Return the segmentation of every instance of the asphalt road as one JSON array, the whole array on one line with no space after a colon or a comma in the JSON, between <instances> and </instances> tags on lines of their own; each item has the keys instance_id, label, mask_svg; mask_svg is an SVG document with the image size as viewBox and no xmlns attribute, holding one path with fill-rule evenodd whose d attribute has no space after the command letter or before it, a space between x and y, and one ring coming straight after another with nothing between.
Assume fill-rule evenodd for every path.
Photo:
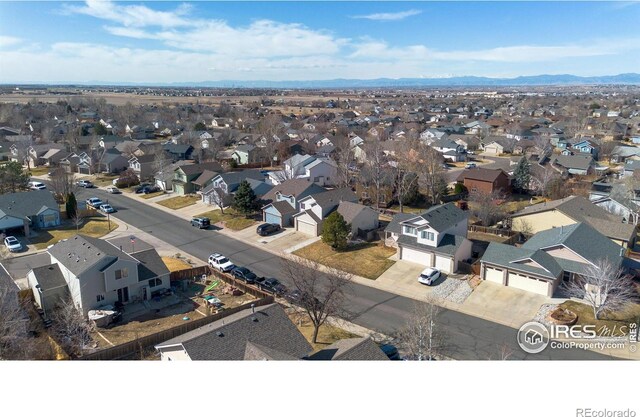
<instances>
[{"instance_id":1,"label":"asphalt road","mask_svg":"<svg viewBox=\"0 0 640 417\"><path fill-rule=\"evenodd\" d=\"M110 203L118 210L113 216L149 233L191 255L204 260L213 252L222 253L238 265L248 267L259 275L275 277L281 279L279 257L268 252L210 230L202 230L194 228L185 220L122 195L113 195L97 189L78 191L78 200L96 196L104 200L108 198ZM517 331L509 327L450 310L444 310L438 319L446 341L446 355L455 359L474 360L500 359L503 350L511 352L510 359L560 359L587 360L610 359L609 357L589 351L575 350L547 350L535 355L527 354L520 349L516 341ZM385 334L393 334L404 326L413 309L415 301L411 299L369 287L353 283L350 287L347 307L355 316L354 323Z\"/></svg>"}]
</instances>

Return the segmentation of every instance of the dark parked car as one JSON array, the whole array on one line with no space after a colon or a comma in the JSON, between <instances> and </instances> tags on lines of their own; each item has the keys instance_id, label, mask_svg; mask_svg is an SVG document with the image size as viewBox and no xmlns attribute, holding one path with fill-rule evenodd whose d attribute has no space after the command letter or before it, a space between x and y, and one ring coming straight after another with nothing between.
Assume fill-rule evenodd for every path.
<instances>
[{"instance_id":1,"label":"dark parked car","mask_svg":"<svg viewBox=\"0 0 640 417\"><path fill-rule=\"evenodd\" d=\"M151 184L147 183L142 183L144 184L140 184L135 190L135 192L136 194L143 193L145 189L152 186Z\"/></svg>"},{"instance_id":2,"label":"dark parked car","mask_svg":"<svg viewBox=\"0 0 640 417\"><path fill-rule=\"evenodd\" d=\"M401 360L398 350L394 345L390 344L384 344L380 345L381 350L382 350L390 360Z\"/></svg>"},{"instance_id":3,"label":"dark parked car","mask_svg":"<svg viewBox=\"0 0 640 417\"><path fill-rule=\"evenodd\" d=\"M266 278L259 286L264 290L276 294L281 295L285 293L287 289L284 285L279 282L276 278Z\"/></svg>"},{"instance_id":4,"label":"dark parked car","mask_svg":"<svg viewBox=\"0 0 640 417\"><path fill-rule=\"evenodd\" d=\"M321 304L320 300L315 297L311 297L308 293L304 293L297 289L290 291L286 291L283 295L287 300L293 304L307 308L313 308L313 306L320 306Z\"/></svg>"},{"instance_id":5,"label":"dark parked car","mask_svg":"<svg viewBox=\"0 0 640 417\"><path fill-rule=\"evenodd\" d=\"M237 267L231 271L232 275L237 278L244 281L248 284L253 284L257 278L257 276L247 268L243 267Z\"/></svg>"},{"instance_id":6,"label":"dark parked car","mask_svg":"<svg viewBox=\"0 0 640 417\"><path fill-rule=\"evenodd\" d=\"M281 229L280 225L276 224L269 223L265 223L263 224L258 226L256 230L257 234L261 236L267 236L271 234L281 230Z\"/></svg>"},{"instance_id":7,"label":"dark parked car","mask_svg":"<svg viewBox=\"0 0 640 417\"><path fill-rule=\"evenodd\" d=\"M191 219L191 225L195 227L197 227L201 229L207 229L210 225L210 219L206 217L198 217Z\"/></svg>"}]
</instances>

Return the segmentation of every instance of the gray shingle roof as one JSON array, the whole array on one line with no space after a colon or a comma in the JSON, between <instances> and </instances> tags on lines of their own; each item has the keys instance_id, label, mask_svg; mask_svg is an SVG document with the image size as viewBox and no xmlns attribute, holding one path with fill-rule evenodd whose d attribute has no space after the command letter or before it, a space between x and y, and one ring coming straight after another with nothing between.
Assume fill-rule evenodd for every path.
<instances>
[{"instance_id":1,"label":"gray shingle roof","mask_svg":"<svg viewBox=\"0 0 640 417\"><path fill-rule=\"evenodd\" d=\"M572 225L555 228L539 232L530 238L521 248L537 250L562 245L567 247L589 261L594 261L597 259L605 257L616 262L621 262L622 258L620 255L621 247L586 223L577 223Z\"/></svg>"},{"instance_id":2,"label":"gray shingle roof","mask_svg":"<svg viewBox=\"0 0 640 417\"><path fill-rule=\"evenodd\" d=\"M515 217L552 210L557 210L571 218L577 222L584 222L589 224L599 232L608 237L627 241L631 240L635 232L635 226L631 224L622 223L620 218L610 213L581 196L571 196L566 198L549 202L541 203L527 207L511 216Z\"/></svg>"},{"instance_id":3,"label":"gray shingle roof","mask_svg":"<svg viewBox=\"0 0 640 417\"><path fill-rule=\"evenodd\" d=\"M111 257L114 261L118 258L126 259L135 262L136 260L126 253L121 251L111 244L103 240L83 235L77 235L64 241L58 242L48 249L48 253L54 257L75 275L78 276L101 260Z\"/></svg>"},{"instance_id":4,"label":"gray shingle roof","mask_svg":"<svg viewBox=\"0 0 640 417\"><path fill-rule=\"evenodd\" d=\"M284 215L285 214L292 214L297 212L297 210L287 202L285 201L277 201L277 202L270 203L276 208L278 212Z\"/></svg>"},{"instance_id":5,"label":"gray shingle roof","mask_svg":"<svg viewBox=\"0 0 640 417\"><path fill-rule=\"evenodd\" d=\"M491 242L487 248L481 260L481 262L500 266L514 270L535 274L553 280L559 275L562 269L555 259L543 251L530 249L520 248L495 242ZM542 268L523 264L515 261L520 261L530 259L540 265Z\"/></svg>"},{"instance_id":6,"label":"gray shingle roof","mask_svg":"<svg viewBox=\"0 0 640 417\"><path fill-rule=\"evenodd\" d=\"M378 360L384 361L389 359L373 340L367 337L359 338L342 339L335 342L329 346L315 353L307 358L309 360Z\"/></svg>"},{"instance_id":7,"label":"gray shingle roof","mask_svg":"<svg viewBox=\"0 0 640 417\"><path fill-rule=\"evenodd\" d=\"M410 219L415 218L415 214L405 213L399 213L394 215L392 219L385 229L385 232L396 233L402 233L402 227L401 222Z\"/></svg>"},{"instance_id":8,"label":"gray shingle roof","mask_svg":"<svg viewBox=\"0 0 640 417\"><path fill-rule=\"evenodd\" d=\"M140 262L138 265L138 280L139 282L158 277L162 278L168 276L170 272L156 250L152 248L147 250L134 253L133 256L136 260Z\"/></svg>"},{"instance_id":9,"label":"gray shingle roof","mask_svg":"<svg viewBox=\"0 0 640 417\"><path fill-rule=\"evenodd\" d=\"M413 218L420 217L428 222L430 227L439 232L445 231L446 230L462 220L466 219L469 214L462 210L452 203L448 203L442 205L434 206L418 216L411 217Z\"/></svg>"},{"instance_id":10,"label":"gray shingle roof","mask_svg":"<svg viewBox=\"0 0 640 417\"><path fill-rule=\"evenodd\" d=\"M305 178L298 179L292 179L275 186L267 193L262 197L266 200L275 201L277 192L279 192L283 195L289 196L293 196L297 198L302 194L310 195L326 191L325 189Z\"/></svg>"},{"instance_id":11,"label":"gray shingle roof","mask_svg":"<svg viewBox=\"0 0 640 417\"><path fill-rule=\"evenodd\" d=\"M332 190L326 191L322 193L315 194L312 196L318 205L324 208L330 208L335 207L342 201L349 201L354 202L358 200L356 195L351 189L345 188L337 188Z\"/></svg>"},{"instance_id":12,"label":"gray shingle roof","mask_svg":"<svg viewBox=\"0 0 640 417\"><path fill-rule=\"evenodd\" d=\"M155 349L160 349L164 346L168 346L181 344L185 349L191 360L244 360L248 343L258 346L271 357L275 356L274 351L291 357L300 358L304 357L312 351L312 347L287 316L282 307L278 303L255 308L255 313L247 309L157 345Z\"/></svg>"},{"instance_id":13,"label":"gray shingle roof","mask_svg":"<svg viewBox=\"0 0 640 417\"><path fill-rule=\"evenodd\" d=\"M67 285L62 275L62 273L57 263L43 266L41 267L33 268L32 270L40 287L43 292L52 289Z\"/></svg>"},{"instance_id":14,"label":"gray shingle roof","mask_svg":"<svg viewBox=\"0 0 640 417\"><path fill-rule=\"evenodd\" d=\"M553 165L555 163L559 165L568 169L574 169L587 170L590 166L594 164L594 160L590 154L580 154L576 155L556 155L552 156L550 161Z\"/></svg>"},{"instance_id":15,"label":"gray shingle roof","mask_svg":"<svg viewBox=\"0 0 640 417\"><path fill-rule=\"evenodd\" d=\"M58 205L54 198L52 193L46 190L32 190L34 191L11 193L0 195L0 218L5 215L21 218L35 215L44 208L50 208L58 212Z\"/></svg>"},{"instance_id":16,"label":"gray shingle roof","mask_svg":"<svg viewBox=\"0 0 640 417\"><path fill-rule=\"evenodd\" d=\"M344 219L347 223L351 223L362 211L367 210L373 210L372 208L359 204L346 201L343 201L339 203L337 211L342 215Z\"/></svg>"}]
</instances>

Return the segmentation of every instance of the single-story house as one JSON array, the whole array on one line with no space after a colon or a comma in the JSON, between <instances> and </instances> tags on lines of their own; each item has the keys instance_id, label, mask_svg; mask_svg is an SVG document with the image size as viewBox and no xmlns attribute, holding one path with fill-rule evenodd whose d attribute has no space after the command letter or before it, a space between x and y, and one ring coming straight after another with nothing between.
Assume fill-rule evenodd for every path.
<instances>
[{"instance_id":1,"label":"single-story house","mask_svg":"<svg viewBox=\"0 0 640 417\"><path fill-rule=\"evenodd\" d=\"M0 195L0 231L6 231L19 229L23 231L25 236L29 236L30 228L39 229L55 227L60 225L60 213L58 204L54 198L53 194L47 190L32 190L34 191L10 193Z\"/></svg>"}]
</instances>

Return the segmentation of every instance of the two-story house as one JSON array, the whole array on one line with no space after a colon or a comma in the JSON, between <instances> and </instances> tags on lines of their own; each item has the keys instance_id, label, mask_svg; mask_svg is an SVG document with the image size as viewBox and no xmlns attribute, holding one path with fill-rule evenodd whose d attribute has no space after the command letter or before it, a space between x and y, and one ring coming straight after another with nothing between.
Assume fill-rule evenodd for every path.
<instances>
[{"instance_id":1,"label":"two-story house","mask_svg":"<svg viewBox=\"0 0 640 417\"><path fill-rule=\"evenodd\" d=\"M299 212L292 217L297 231L314 236L319 236L322 232L322 227L324 220L329 214L335 210L342 201L346 201L356 203L358 200L357 196L350 189L343 188L339 188L321 193L310 195L299 200Z\"/></svg>"},{"instance_id":2,"label":"two-story house","mask_svg":"<svg viewBox=\"0 0 640 417\"><path fill-rule=\"evenodd\" d=\"M192 183L205 171L221 172L222 168L218 162L208 162L206 163L182 165L178 167L174 170L173 185L174 192L178 195L185 195L194 193L196 190L196 186Z\"/></svg>"},{"instance_id":3,"label":"two-story house","mask_svg":"<svg viewBox=\"0 0 640 417\"><path fill-rule=\"evenodd\" d=\"M237 163L239 165L243 165L255 163L263 162L268 163L268 158L266 158L262 148L257 147L252 144L246 144L242 145L238 145L231 156Z\"/></svg>"},{"instance_id":4,"label":"two-story house","mask_svg":"<svg viewBox=\"0 0 640 417\"><path fill-rule=\"evenodd\" d=\"M273 171L269 173L270 182L275 185L280 184L289 179L304 178L308 178L313 182L321 186L330 186L336 183L337 171L337 166L334 161L328 158L324 158L310 155L303 155L297 154L283 162L283 171Z\"/></svg>"},{"instance_id":5,"label":"two-story house","mask_svg":"<svg viewBox=\"0 0 640 417\"><path fill-rule=\"evenodd\" d=\"M168 143L163 145L163 149L167 156L172 159L173 162L180 160L187 160L192 159L192 154L194 150L193 146L186 144L180 144Z\"/></svg>"},{"instance_id":6,"label":"two-story house","mask_svg":"<svg viewBox=\"0 0 640 417\"><path fill-rule=\"evenodd\" d=\"M466 152L463 146L453 141L448 138L442 138L433 141L430 145L434 149L442 154L444 158L453 162L466 161Z\"/></svg>"},{"instance_id":7,"label":"two-story house","mask_svg":"<svg viewBox=\"0 0 640 417\"><path fill-rule=\"evenodd\" d=\"M600 147L594 142L588 139L585 139L571 145L571 149L575 152L586 154L590 154L594 160L598 160L599 150Z\"/></svg>"},{"instance_id":8,"label":"two-story house","mask_svg":"<svg viewBox=\"0 0 640 417\"><path fill-rule=\"evenodd\" d=\"M262 199L263 196L271 190L273 186L265 182L265 177L258 169L246 169L246 170L222 173L214 177L206 187L199 192L202 196L202 201L206 204L210 204L217 205L216 201L214 197L214 192L222 196L225 205L229 205L233 201L233 197L239 186L242 181L246 180L249 184L254 193L258 199Z\"/></svg>"},{"instance_id":9,"label":"two-story house","mask_svg":"<svg viewBox=\"0 0 640 417\"><path fill-rule=\"evenodd\" d=\"M50 257L51 266L56 265L53 270L42 271L49 275L59 273L56 282L65 282L74 305L86 316L88 311L107 305L113 305L117 302L123 303L148 300L156 293L170 288L169 270L153 247L142 241L129 242L130 238L124 238L127 243L122 242L112 243L100 239L82 235L77 235L71 238L61 241L48 248L47 252ZM43 295L38 293L39 277L35 274L29 280L37 300Z\"/></svg>"},{"instance_id":10,"label":"two-story house","mask_svg":"<svg viewBox=\"0 0 640 417\"><path fill-rule=\"evenodd\" d=\"M155 175L154 168L155 155L151 154L145 154L147 155L133 156L128 160L128 164L129 168L133 170L141 181L147 180L151 178Z\"/></svg>"},{"instance_id":11,"label":"two-story house","mask_svg":"<svg viewBox=\"0 0 640 417\"><path fill-rule=\"evenodd\" d=\"M298 201L310 195L321 193L327 190L304 178L287 181L274 187L267 193L263 196L263 200L270 203L262 207L263 213L263 221L267 223L273 223L284 227L293 225L292 216L300 210Z\"/></svg>"},{"instance_id":12,"label":"two-story house","mask_svg":"<svg viewBox=\"0 0 640 417\"><path fill-rule=\"evenodd\" d=\"M471 258L472 254L472 242L467 239L468 214L451 203L435 206L420 215L408 217L405 213L401 217L405 219L397 223L399 227L399 233L397 241L399 259L430 267L434 267L446 273L456 272L460 261Z\"/></svg>"}]
</instances>

